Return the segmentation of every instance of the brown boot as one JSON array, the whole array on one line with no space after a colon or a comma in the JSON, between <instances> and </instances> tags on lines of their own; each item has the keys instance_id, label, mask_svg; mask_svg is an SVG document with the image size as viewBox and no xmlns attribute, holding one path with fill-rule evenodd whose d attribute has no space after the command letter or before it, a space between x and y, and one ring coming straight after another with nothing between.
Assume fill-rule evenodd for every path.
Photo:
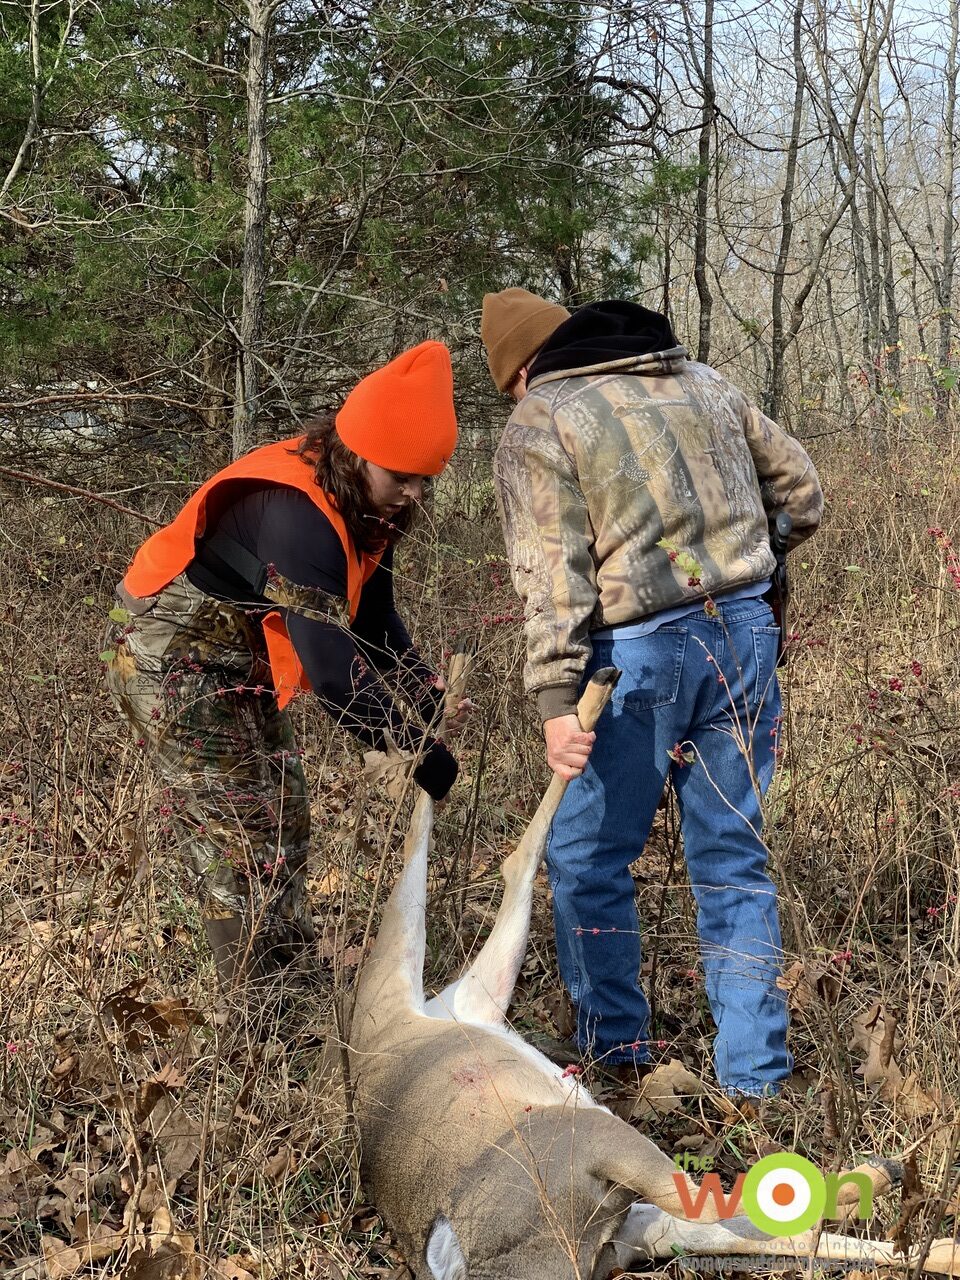
<instances>
[{"instance_id":1,"label":"brown boot","mask_svg":"<svg viewBox=\"0 0 960 1280\"><path fill-rule=\"evenodd\" d=\"M542 1033L532 1033L527 1037L532 1045L546 1057L556 1064L563 1067L581 1065L584 1060L584 1056L579 1048L573 1040L555 1038Z\"/></svg>"},{"instance_id":2,"label":"brown boot","mask_svg":"<svg viewBox=\"0 0 960 1280\"><path fill-rule=\"evenodd\" d=\"M610 1084L617 1090L636 1094L639 1090L641 1081L654 1070L654 1064L636 1062L606 1065L599 1061L595 1068L601 1080Z\"/></svg>"}]
</instances>

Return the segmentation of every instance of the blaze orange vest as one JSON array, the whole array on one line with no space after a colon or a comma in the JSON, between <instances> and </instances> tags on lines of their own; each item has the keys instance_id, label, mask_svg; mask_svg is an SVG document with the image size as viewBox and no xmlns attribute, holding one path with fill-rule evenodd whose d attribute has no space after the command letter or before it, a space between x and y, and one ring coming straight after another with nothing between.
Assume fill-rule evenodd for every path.
<instances>
[{"instance_id":1,"label":"blaze orange vest","mask_svg":"<svg viewBox=\"0 0 960 1280\"><path fill-rule=\"evenodd\" d=\"M343 544L347 567L347 594L351 624L356 615L362 589L380 561L383 552L358 554L333 500L317 486L311 466L290 450L300 445L303 436L258 448L217 473L196 491L172 522L152 535L138 550L123 581L128 592L141 599L156 594L187 568L195 555L196 543L204 532L210 495L235 481L251 480L276 483L303 491L329 520ZM312 688L291 642L279 610L271 610L262 620L268 655L279 707L283 708L298 693Z\"/></svg>"}]
</instances>

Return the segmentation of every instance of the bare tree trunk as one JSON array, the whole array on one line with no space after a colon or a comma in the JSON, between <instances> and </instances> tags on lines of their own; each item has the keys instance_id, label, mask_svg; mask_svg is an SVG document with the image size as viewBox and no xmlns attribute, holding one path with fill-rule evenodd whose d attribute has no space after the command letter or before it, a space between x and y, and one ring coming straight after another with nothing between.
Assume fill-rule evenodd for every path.
<instances>
[{"instance_id":1,"label":"bare tree trunk","mask_svg":"<svg viewBox=\"0 0 960 1280\"><path fill-rule=\"evenodd\" d=\"M898 209L895 201L889 200L888 205L901 237L912 257L912 269L910 289L916 325L916 340L926 367L935 402L940 392L935 360L930 356L926 327L927 314L918 276L918 272L937 300L940 296L940 270L936 256L938 248L935 221L936 196L931 194L932 183L928 180L924 149L917 142L917 127L909 86L905 79L899 51L892 42L888 57L888 66L899 93L901 107L906 123L906 141L916 183L914 204L919 207L926 239L925 246L913 230L914 219L906 209Z\"/></svg>"},{"instance_id":2,"label":"bare tree trunk","mask_svg":"<svg viewBox=\"0 0 960 1280\"><path fill-rule=\"evenodd\" d=\"M232 344L211 336L201 347L199 355L203 394L199 412L208 429L218 434L225 431L230 411L231 397L228 390L233 370L234 356ZM216 175L215 156L228 150L222 117L212 112L195 111L193 122L194 139L191 158L194 176L198 184L213 185ZM202 50L211 67L222 68L225 62L223 38L210 42L207 32L216 26L209 18L197 17L192 32L198 48ZM220 267L211 257L200 270L206 278Z\"/></svg>"},{"instance_id":3,"label":"bare tree trunk","mask_svg":"<svg viewBox=\"0 0 960 1280\"><path fill-rule=\"evenodd\" d=\"M945 73L945 109L943 135L943 159L942 178L943 188L942 265L937 278L939 315L938 356L941 370L949 366L952 335L952 304L956 262L955 217L956 140L958 69L958 38L960 34L960 7L954 2L950 6L950 40ZM938 388L938 410L941 415L949 409L950 389L941 382Z\"/></svg>"},{"instance_id":4,"label":"bare tree trunk","mask_svg":"<svg viewBox=\"0 0 960 1280\"><path fill-rule=\"evenodd\" d=\"M249 48L247 74L247 96L248 108L247 139L248 145L242 280L242 307L239 332L241 346L233 421L233 457L240 457L253 443L259 411L259 349L262 341L266 271L265 249L269 158L267 143L267 86L270 34L275 8L274 0L247 0L249 28Z\"/></svg>"},{"instance_id":5,"label":"bare tree trunk","mask_svg":"<svg viewBox=\"0 0 960 1280\"><path fill-rule=\"evenodd\" d=\"M884 340L888 378L891 384L899 389L901 380L900 331L900 320L896 293L894 252L891 224L891 206L888 179L888 157L886 135L887 121L880 93L879 69L872 82L871 91L872 111L867 115L868 126L875 141L873 152L873 169L866 175L875 192L878 214L878 236L881 266L882 308L881 332Z\"/></svg>"},{"instance_id":6,"label":"bare tree trunk","mask_svg":"<svg viewBox=\"0 0 960 1280\"><path fill-rule=\"evenodd\" d=\"M795 87L790 136L786 156L784 180L780 203L781 213L781 233L772 286L771 380L765 409L775 419L781 414L785 385L785 353L790 340L784 320L784 288L794 230L793 211L793 195L795 186L806 79L802 45L802 27L804 0L797 0L793 15L792 53L795 78Z\"/></svg>"},{"instance_id":7,"label":"bare tree trunk","mask_svg":"<svg viewBox=\"0 0 960 1280\"><path fill-rule=\"evenodd\" d=\"M0 202L1 204L19 173L30 148L39 125L42 95L40 49L40 6L37 0L31 0L29 24L29 43L31 66L31 106L30 113L21 143L0 188Z\"/></svg>"},{"instance_id":8,"label":"bare tree trunk","mask_svg":"<svg viewBox=\"0 0 960 1280\"><path fill-rule=\"evenodd\" d=\"M772 389L778 412L783 386L783 354L796 339L800 331L808 298L819 278L827 247L838 225L853 202L860 163L856 145L858 127L865 100L876 69L880 51L888 37L893 10L892 0L888 0L882 27L874 33L871 27L871 40L862 39L856 91L851 102L845 125L841 128L832 100L832 79L828 56L826 9L821 0L815 0L819 13L822 45L815 50L824 84L823 105L827 112L831 128L842 150L847 171L845 180L840 181L840 199L837 206L825 221L810 254L804 280L791 305L789 326L779 334L779 361L774 370ZM797 12L801 9L803 0L798 0ZM798 55L795 42L795 60Z\"/></svg>"},{"instance_id":9,"label":"bare tree trunk","mask_svg":"<svg viewBox=\"0 0 960 1280\"><path fill-rule=\"evenodd\" d=\"M870 381L871 388L875 394L877 390L876 368L874 362L874 341L871 336L869 291L870 285L865 246L866 236L856 199L855 192L851 202L851 251L853 259L855 283L859 304L859 318L861 357L863 370Z\"/></svg>"},{"instance_id":10,"label":"bare tree trunk","mask_svg":"<svg viewBox=\"0 0 960 1280\"><path fill-rule=\"evenodd\" d=\"M867 245L869 256L868 299L869 331L874 354L880 341L881 329L880 318L881 286L880 256L876 191L874 183L874 152L870 124L870 114L868 109L865 113L865 138L863 160L865 203L867 222Z\"/></svg>"},{"instance_id":11,"label":"bare tree trunk","mask_svg":"<svg viewBox=\"0 0 960 1280\"><path fill-rule=\"evenodd\" d=\"M830 324L831 340L830 346L832 350L836 378L842 405L842 414L851 421L855 413L855 405L849 387L843 352L843 344L837 319L830 276L828 274L825 278L825 291L827 312Z\"/></svg>"},{"instance_id":12,"label":"bare tree trunk","mask_svg":"<svg viewBox=\"0 0 960 1280\"><path fill-rule=\"evenodd\" d=\"M699 300L699 325L697 359L708 364L710 355L713 297L707 276L708 209L711 175L711 147L716 111L713 41L714 0L705 0L703 36L703 60L698 69L701 81L702 111L698 150L699 175L697 189L694 259L694 277ZM689 48L696 66L698 59L693 30L688 11L685 7Z\"/></svg>"}]
</instances>

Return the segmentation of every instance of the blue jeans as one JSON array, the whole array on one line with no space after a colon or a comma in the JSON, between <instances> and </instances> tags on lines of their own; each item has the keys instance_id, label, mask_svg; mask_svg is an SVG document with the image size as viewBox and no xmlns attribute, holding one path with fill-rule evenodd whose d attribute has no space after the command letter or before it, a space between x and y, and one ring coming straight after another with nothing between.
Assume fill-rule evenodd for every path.
<instances>
[{"instance_id":1,"label":"blue jeans","mask_svg":"<svg viewBox=\"0 0 960 1280\"><path fill-rule=\"evenodd\" d=\"M648 1062L649 1007L639 984L641 949L630 864L641 856L667 777L677 794L688 874L698 908L698 928L707 994L718 1031L713 1051L717 1080L728 1093L772 1094L793 1068L786 1046L787 1013L784 994L776 987L782 956L775 888L767 874L760 801L773 776L781 704L776 672L778 634L768 605L760 598L719 604L716 619L701 610L636 640L597 639L585 676L604 666L622 669L620 681L597 726L597 738L584 775L570 783L553 823L548 850L560 972L578 1012L577 1041L580 1049L607 1063Z\"/></svg>"}]
</instances>

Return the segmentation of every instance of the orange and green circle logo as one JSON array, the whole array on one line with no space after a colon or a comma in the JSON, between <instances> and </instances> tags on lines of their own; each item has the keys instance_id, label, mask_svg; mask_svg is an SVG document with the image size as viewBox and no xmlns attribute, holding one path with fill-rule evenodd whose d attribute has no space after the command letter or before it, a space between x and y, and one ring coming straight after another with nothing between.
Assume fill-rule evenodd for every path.
<instances>
[{"instance_id":1,"label":"orange and green circle logo","mask_svg":"<svg viewBox=\"0 0 960 1280\"><path fill-rule=\"evenodd\" d=\"M827 1190L824 1178L814 1164L800 1156L789 1153L781 1153L763 1158L751 1167L744 1178L741 1203L744 1211L753 1225L770 1235L781 1236L801 1233L816 1225L824 1215Z\"/></svg>"}]
</instances>

